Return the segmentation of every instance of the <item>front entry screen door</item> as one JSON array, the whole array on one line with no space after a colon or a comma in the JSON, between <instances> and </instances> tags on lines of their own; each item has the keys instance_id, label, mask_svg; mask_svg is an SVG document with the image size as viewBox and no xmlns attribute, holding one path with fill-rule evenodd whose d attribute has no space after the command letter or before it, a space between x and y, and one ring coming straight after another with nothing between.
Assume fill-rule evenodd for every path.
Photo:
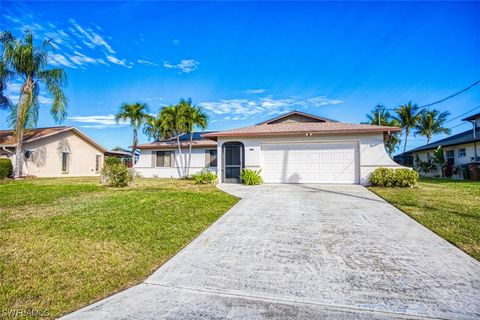
<instances>
[{"instance_id":1,"label":"front entry screen door","mask_svg":"<svg viewBox=\"0 0 480 320\"><path fill-rule=\"evenodd\" d=\"M240 176L242 165L242 157L243 159L242 150L242 146L238 144L233 145L225 145L224 148L225 163L224 167L225 177L224 182L229 183L240 183Z\"/></svg>"}]
</instances>

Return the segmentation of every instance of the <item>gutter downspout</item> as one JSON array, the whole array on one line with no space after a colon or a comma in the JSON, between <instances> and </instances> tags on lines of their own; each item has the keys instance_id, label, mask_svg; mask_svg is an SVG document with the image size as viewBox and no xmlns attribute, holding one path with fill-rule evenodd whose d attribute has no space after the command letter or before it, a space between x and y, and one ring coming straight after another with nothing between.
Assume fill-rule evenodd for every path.
<instances>
[{"instance_id":1,"label":"gutter downspout","mask_svg":"<svg viewBox=\"0 0 480 320\"><path fill-rule=\"evenodd\" d=\"M473 130L474 148L474 162L477 162L478 155L477 152L477 147L476 140L475 142L476 137L477 121L475 120L471 121L471 122L473 126Z\"/></svg>"}]
</instances>

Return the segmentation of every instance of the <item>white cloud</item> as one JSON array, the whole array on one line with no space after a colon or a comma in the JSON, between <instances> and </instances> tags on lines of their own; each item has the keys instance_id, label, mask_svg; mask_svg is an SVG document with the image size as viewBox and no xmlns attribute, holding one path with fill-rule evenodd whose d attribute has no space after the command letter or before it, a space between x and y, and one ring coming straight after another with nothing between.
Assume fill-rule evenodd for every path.
<instances>
[{"instance_id":1,"label":"white cloud","mask_svg":"<svg viewBox=\"0 0 480 320\"><path fill-rule=\"evenodd\" d=\"M38 98L38 102L39 100L40 105L52 105L53 101L53 99L49 97L43 95L39 95Z\"/></svg>"},{"instance_id":2,"label":"white cloud","mask_svg":"<svg viewBox=\"0 0 480 320\"><path fill-rule=\"evenodd\" d=\"M54 66L61 66L73 68L77 68L70 60L63 55L62 54L50 53L48 56L48 63Z\"/></svg>"},{"instance_id":3,"label":"white cloud","mask_svg":"<svg viewBox=\"0 0 480 320\"><path fill-rule=\"evenodd\" d=\"M107 114L109 115L104 116L106 115L78 116L72 116L68 117L68 120L81 123L85 123L87 125L83 125L83 127L95 128L104 127L113 127L121 125L126 125L121 123L119 124L116 123L115 118L113 114Z\"/></svg>"},{"instance_id":4,"label":"white cloud","mask_svg":"<svg viewBox=\"0 0 480 320\"><path fill-rule=\"evenodd\" d=\"M325 96L310 97L312 98L303 99L296 97L282 98L278 99L271 97L265 97L254 99L227 99L214 102L204 102L200 104L203 108L217 116L223 116L222 119L227 120L244 120L258 116L282 114L297 109L304 109L310 107L316 107L328 105L336 105L342 103L343 99L332 99Z\"/></svg>"},{"instance_id":5,"label":"white cloud","mask_svg":"<svg viewBox=\"0 0 480 320\"><path fill-rule=\"evenodd\" d=\"M178 64L173 64L167 61L164 62L163 67L170 69L178 69L182 72L185 73L189 73L198 69L199 63L199 62L193 59L183 59L185 60L181 60Z\"/></svg>"},{"instance_id":6,"label":"white cloud","mask_svg":"<svg viewBox=\"0 0 480 320\"><path fill-rule=\"evenodd\" d=\"M158 64L147 60L139 59L136 61L141 64L153 66L158 67L160 67L160 65L158 65Z\"/></svg>"},{"instance_id":7,"label":"white cloud","mask_svg":"<svg viewBox=\"0 0 480 320\"><path fill-rule=\"evenodd\" d=\"M260 94L265 92L267 90L263 89L251 89L243 91L243 93L250 94Z\"/></svg>"},{"instance_id":8,"label":"white cloud","mask_svg":"<svg viewBox=\"0 0 480 320\"><path fill-rule=\"evenodd\" d=\"M115 54L115 50L103 39L103 37L98 34L90 28L84 28L78 24L74 19L69 19L70 23L75 27L78 33L74 33L82 40L82 42L92 49L98 46L104 49L111 54Z\"/></svg>"},{"instance_id":9,"label":"white cloud","mask_svg":"<svg viewBox=\"0 0 480 320\"><path fill-rule=\"evenodd\" d=\"M47 39L51 39L51 44L56 52L50 52L48 61L51 65L75 69L79 68L83 69L89 65L121 65L131 69L132 63L118 56L110 43L110 39L101 28L93 24L85 26L72 19L68 20L62 26L47 20L43 17L24 8L20 7L11 7L6 9L3 16L11 23L10 31L20 34L27 28L32 31L37 41Z\"/></svg>"},{"instance_id":10,"label":"white cloud","mask_svg":"<svg viewBox=\"0 0 480 320\"><path fill-rule=\"evenodd\" d=\"M173 39L172 42L174 45L179 45L180 44L180 40L178 39Z\"/></svg>"}]
</instances>

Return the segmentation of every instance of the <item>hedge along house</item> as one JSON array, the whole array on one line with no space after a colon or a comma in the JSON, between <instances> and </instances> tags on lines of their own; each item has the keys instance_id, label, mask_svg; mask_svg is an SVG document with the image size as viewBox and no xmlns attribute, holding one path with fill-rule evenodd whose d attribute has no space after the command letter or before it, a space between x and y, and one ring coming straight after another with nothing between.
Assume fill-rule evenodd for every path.
<instances>
[{"instance_id":1,"label":"hedge along house","mask_svg":"<svg viewBox=\"0 0 480 320\"><path fill-rule=\"evenodd\" d=\"M23 176L52 177L81 176L94 176L99 175L103 165L104 154L107 150L92 139L76 128L67 126L30 129L25 131L22 149L24 158L22 172ZM0 130L0 158L10 158L15 167L15 141L12 130Z\"/></svg>"},{"instance_id":2,"label":"hedge along house","mask_svg":"<svg viewBox=\"0 0 480 320\"><path fill-rule=\"evenodd\" d=\"M240 183L240 171L245 168L256 170L262 169L261 174L266 183L328 183L351 184L368 184L368 175L378 167L398 168L402 167L391 160L384 148L384 135L390 132L399 131L399 128L373 125L342 123L302 112L294 111L249 127L218 132L196 133L193 141L190 174L206 169L216 171L221 183ZM180 177L181 162L176 145L176 138L139 145L141 154L135 169L146 177ZM188 157L188 143L189 135L181 135L181 141L184 165Z\"/></svg>"}]
</instances>

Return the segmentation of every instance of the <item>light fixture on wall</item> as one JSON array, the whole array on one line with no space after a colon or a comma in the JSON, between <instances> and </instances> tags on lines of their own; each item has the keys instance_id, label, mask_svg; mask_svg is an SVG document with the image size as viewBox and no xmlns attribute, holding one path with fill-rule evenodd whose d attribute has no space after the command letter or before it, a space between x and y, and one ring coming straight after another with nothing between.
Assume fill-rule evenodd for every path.
<instances>
[{"instance_id":1,"label":"light fixture on wall","mask_svg":"<svg viewBox=\"0 0 480 320\"><path fill-rule=\"evenodd\" d=\"M306 136L312 136L312 133L306 133Z\"/></svg>"}]
</instances>

